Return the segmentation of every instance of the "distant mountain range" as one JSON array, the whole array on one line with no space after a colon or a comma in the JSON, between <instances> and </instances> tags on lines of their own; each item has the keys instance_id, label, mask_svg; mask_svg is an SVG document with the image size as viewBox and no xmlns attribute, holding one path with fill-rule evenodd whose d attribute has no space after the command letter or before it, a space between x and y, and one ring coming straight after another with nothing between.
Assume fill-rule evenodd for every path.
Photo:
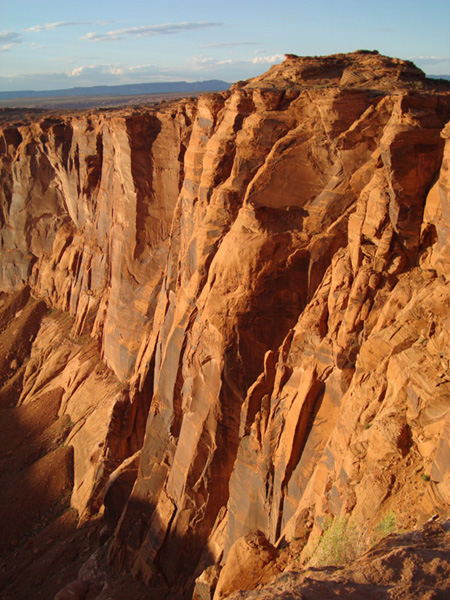
<instances>
[{"instance_id":1,"label":"distant mountain range","mask_svg":"<svg viewBox=\"0 0 450 600\"><path fill-rule=\"evenodd\" d=\"M162 94L166 93L220 91L228 89L231 84L227 82L219 80L209 80L189 83L184 81L174 82L166 82L135 84L108 86L77 87L64 89L39 91L30 90L22 91L10 91L0 92L0 100L4 100L24 98L39 98L62 97L85 96L123 96L153 94Z\"/></svg>"},{"instance_id":2,"label":"distant mountain range","mask_svg":"<svg viewBox=\"0 0 450 600\"><path fill-rule=\"evenodd\" d=\"M429 78L436 79L443 79L450 80L450 75L445 75L441 74L443 75L430 75L426 76Z\"/></svg>"},{"instance_id":3,"label":"distant mountain range","mask_svg":"<svg viewBox=\"0 0 450 600\"><path fill-rule=\"evenodd\" d=\"M35 90L13 91L0 91L0 100L20 99L29 98L61 98L65 97L126 96L155 94L176 93L186 93L216 91L220 91L228 89L231 83L220 80L209 80L190 83L185 81L171 82L163 82L136 84L118 85L111 86L107 85L99 86L64 88L64 89L37 91ZM434 79L443 79L450 80L450 74L443 74L441 75L428 75L427 77Z\"/></svg>"}]
</instances>

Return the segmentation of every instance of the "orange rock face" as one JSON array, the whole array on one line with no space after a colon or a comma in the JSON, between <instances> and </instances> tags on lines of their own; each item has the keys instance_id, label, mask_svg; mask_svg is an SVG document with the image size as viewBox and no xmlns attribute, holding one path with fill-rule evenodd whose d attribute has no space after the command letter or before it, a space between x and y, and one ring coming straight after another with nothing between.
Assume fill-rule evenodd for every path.
<instances>
[{"instance_id":1,"label":"orange rock face","mask_svg":"<svg viewBox=\"0 0 450 600\"><path fill-rule=\"evenodd\" d=\"M395 511L404 530L450 507L449 427L450 219L450 92L433 86L413 64L363 51L351 54L306 59L291 56L264 75L225 92L153 109L48 118L6 126L3 133L2 287L9 292L28 282L35 297L74 316L72 336L88 335L111 372L66 342L48 347L58 334L50 316L44 317L23 376L22 404L55 387L64 389L62 408L79 426L72 430L75 481L72 505L85 514L97 511L109 474L142 446L136 483L119 521L109 559L145 582L187 595L205 568L225 563L235 541L257 529L280 548L302 539L302 561L324 527L325 516L351 515L359 527L373 527L385 511Z\"/></svg>"},{"instance_id":2,"label":"orange rock face","mask_svg":"<svg viewBox=\"0 0 450 600\"><path fill-rule=\"evenodd\" d=\"M400 600L420 600L433 597L444 598L448 595L448 582L450 575L448 559L449 532L447 523L443 526L434 523L434 531L427 525L421 530L397 536L391 536L377 545L359 559L340 567L325 567L305 570L289 569L270 584L251 591L240 591L226 596L230 600L265 600L269 598L288 598L292 600L306 600L310 598L351 598L357 600L386 600L393 598Z\"/></svg>"}]
</instances>

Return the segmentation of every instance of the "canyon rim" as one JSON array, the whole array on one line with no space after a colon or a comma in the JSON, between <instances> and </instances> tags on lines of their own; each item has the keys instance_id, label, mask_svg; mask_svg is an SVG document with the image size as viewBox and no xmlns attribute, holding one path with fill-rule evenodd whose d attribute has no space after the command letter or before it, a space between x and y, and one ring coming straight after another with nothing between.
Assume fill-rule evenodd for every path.
<instances>
[{"instance_id":1,"label":"canyon rim","mask_svg":"<svg viewBox=\"0 0 450 600\"><path fill-rule=\"evenodd\" d=\"M423 577L380 579L379 570L360 567L360 598L444 598L449 575L447 522L450 500L450 84L429 79L411 63L366 50L323 57L287 57L260 77L234 84L228 91L146 107L87 111L3 111L1 136L0 307L1 504L5 513L0 548L7 558L0 579L8 598L128 598L122 586L137 586L133 597L222 599L246 588L250 592L307 565L330 521L340 519L370 541L387 515L395 515L395 532L404 534L405 549L431 537L429 519L435 517L436 544L432 570ZM51 558L52 548L66 536L82 544L71 570L62 568L41 584L42 593L24 588L15 565L63 564L67 545ZM298 580L298 598L308 598L307 582Z\"/></svg>"}]
</instances>

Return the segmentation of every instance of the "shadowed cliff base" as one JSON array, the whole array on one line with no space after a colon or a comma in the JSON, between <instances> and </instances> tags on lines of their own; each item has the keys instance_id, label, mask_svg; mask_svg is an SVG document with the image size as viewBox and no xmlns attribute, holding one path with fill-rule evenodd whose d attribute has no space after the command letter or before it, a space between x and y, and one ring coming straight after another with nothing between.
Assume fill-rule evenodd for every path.
<instances>
[{"instance_id":1,"label":"shadowed cliff base","mask_svg":"<svg viewBox=\"0 0 450 600\"><path fill-rule=\"evenodd\" d=\"M98 558L105 570L124 569L168 597L189 598L196 578L205 583L226 572L238 542L259 530L266 539L267 555L283 555L283 571L291 559L305 566L331 519L351 520L360 531L374 531L385 514L395 514L399 530L414 531L436 513L445 518L449 510L449 321L450 91L429 79L411 63L365 51L327 57L292 57L260 77L233 85L232 90L152 107L42 116L9 122L2 130L1 286L10 293L27 283L44 312L34 338L23 348L30 356L23 371L6 356L7 381L0 394L4 407L18 390L21 409L62 392L59 416L69 415L73 426L64 442L73 449L73 488L71 503L86 526L105 510ZM23 329L28 307L13 320ZM214 585L203 587L208 600L214 596Z\"/></svg>"},{"instance_id":2,"label":"shadowed cliff base","mask_svg":"<svg viewBox=\"0 0 450 600\"><path fill-rule=\"evenodd\" d=\"M0 590L2 597L14 600L33 598L52 599L62 587L77 578L80 568L99 545L99 532L103 524L102 519L93 518L81 525L77 510L70 507L74 481L74 447L68 443L70 437L79 425L71 420L70 415L62 410L64 388L56 386L37 394L28 402L20 402L25 377L26 384L35 349L47 321L52 319L64 336L69 336L72 318L48 310L44 303L30 297L30 288L24 287L15 294L2 296L0 304L0 510L3 525L0 529ZM52 354L51 348L44 359L51 364ZM133 581L128 581L128 586L134 587ZM51 367L46 375L52 374Z\"/></svg>"},{"instance_id":3,"label":"shadowed cliff base","mask_svg":"<svg viewBox=\"0 0 450 600\"><path fill-rule=\"evenodd\" d=\"M10 298L3 298L0 310L1 404L0 415L0 512L3 518L0 533L0 552L2 556L0 571L0 588L2 597L16 599L53 597L64 581L64 575L77 572L77 560L81 560L80 544L68 545L67 537L74 535L77 522L76 511L70 510L70 499L73 483L73 448L63 444L71 427L68 419L58 417L63 390L59 388L43 394L32 403L24 406L17 406L22 389L22 380L33 342L47 309L43 303L30 299L29 288L24 288ZM84 549L86 559L88 550Z\"/></svg>"}]
</instances>

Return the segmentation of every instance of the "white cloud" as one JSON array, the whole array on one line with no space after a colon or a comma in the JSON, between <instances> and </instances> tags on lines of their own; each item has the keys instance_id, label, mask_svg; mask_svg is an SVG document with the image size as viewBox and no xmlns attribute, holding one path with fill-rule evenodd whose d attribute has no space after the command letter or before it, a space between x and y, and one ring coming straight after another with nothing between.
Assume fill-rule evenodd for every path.
<instances>
[{"instance_id":1,"label":"white cloud","mask_svg":"<svg viewBox=\"0 0 450 600\"><path fill-rule=\"evenodd\" d=\"M64 71L55 71L21 74L5 77L0 77L0 90L40 90L61 89L75 87L86 87L98 85L119 85L157 81L178 81L183 78L177 73L169 72L150 64L133 65L109 64L98 65L92 64L78 66Z\"/></svg>"},{"instance_id":2,"label":"white cloud","mask_svg":"<svg viewBox=\"0 0 450 600\"><path fill-rule=\"evenodd\" d=\"M419 56L409 56L408 59L412 61L420 68L425 71L426 74L431 75L450 74L450 57L446 57L430 55L423 55Z\"/></svg>"},{"instance_id":3,"label":"white cloud","mask_svg":"<svg viewBox=\"0 0 450 600\"><path fill-rule=\"evenodd\" d=\"M4 32L0 32L0 52L5 52L9 50L18 44L22 43L22 35L18 33L14 32L6 31L2 31Z\"/></svg>"},{"instance_id":4,"label":"white cloud","mask_svg":"<svg viewBox=\"0 0 450 600\"><path fill-rule=\"evenodd\" d=\"M61 89L73 87L86 87L98 85L120 85L162 81L195 81L213 79L220 79L230 82L247 79L261 74L267 67L267 63L263 64L255 63L250 56L247 60L236 60L229 58L213 58L201 55L188 59L182 63L176 65L132 64L116 63L102 64L90 59L98 59L93 56L84 63L75 62L65 63L72 65L64 70L23 74L6 77L0 77L0 90L42 90ZM280 59L284 55L276 55L268 58L273 61Z\"/></svg>"},{"instance_id":5,"label":"white cloud","mask_svg":"<svg viewBox=\"0 0 450 600\"><path fill-rule=\"evenodd\" d=\"M39 32L43 31L56 29L56 28L72 26L87 25L106 25L111 22L105 21L74 21L70 22L66 21L62 21L60 22L47 23L40 25L36 25L25 30L25 31L30 32Z\"/></svg>"},{"instance_id":6,"label":"white cloud","mask_svg":"<svg viewBox=\"0 0 450 600\"><path fill-rule=\"evenodd\" d=\"M18 44L10 43L9 44L5 44L0 46L0 52L6 52L13 48L13 47L17 45Z\"/></svg>"},{"instance_id":7,"label":"white cloud","mask_svg":"<svg viewBox=\"0 0 450 600\"><path fill-rule=\"evenodd\" d=\"M120 29L101 34L91 32L82 37L82 39L93 42L102 41L113 41L122 39L131 36L142 37L162 35L178 33L212 27L222 26L222 23L200 21L202 22L193 22L171 23L149 26L142 26Z\"/></svg>"},{"instance_id":8,"label":"white cloud","mask_svg":"<svg viewBox=\"0 0 450 600\"><path fill-rule=\"evenodd\" d=\"M67 72L67 75L70 77L77 77L81 75L86 68L87 67L82 66L80 67L75 68L71 71Z\"/></svg>"},{"instance_id":9,"label":"white cloud","mask_svg":"<svg viewBox=\"0 0 450 600\"><path fill-rule=\"evenodd\" d=\"M449 60L449 57L443 57L435 56L431 55L431 56L422 55L420 56L411 56L407 58L410 60L417 60L433 62L444 62Z\"/></svg>"},{"instance_id":10,"label":"white cloud","mask_svg":"<svg viewBox=\"0 0 450 600\"><path fill-rule=\"evenodd\" d=\"M204 65L213 63L214 61L215 63L214 59L206 57L200 56L194 56L193 59L194 64Z\"/></svg>"},{"instance_id":11,"label":"white cloud","mask_svg":"<svg viewBox=\"0 0 450 600\"><path fill-rule=\"evenodd\" d=\"M126 66L114 64L106 65L83 65L66 72L65 75L70 78L76 78L85 80L89 80L91 85L97 84L97 78L109 78L112 80L118 76L126 77L130 76L134 78L133 80L141 76L150 77L160 73L160 70L152 65L147 64L143 65L134 65Z\"/></svg>"},{"instance_id":12,"label":"white cloud","mask_svg":"<svg viewBox=\"0 0 450 600\"><path fill-rule=\"evenodd\" d=\"M27 29L24 31L31 32L39 32L48 30L52 30L57 28L71 26L90 24L92 24L92 22L85 21L81 22L68 22L62 21L64 22L56 22L39 25L34 26Z\"/></svg>"},{"instance_id":13,"label":"white cloud","mask_svg":"<svg viewBox=\"0 0 450 600\"><path fill-rule=\"evenodd\" d=\"M438 65L450 62L450 57L431 56L427 56L411 56L407 58L417 64L428 65Z\"/></svg>"},{"instance_id":14,"label":"white cloud","mask_svg":"<svg viewBox=\"0 0 450 600\"><path fill-rule=\"evenodd\" d=\"M250 65L262 66L283 61L285 56L284 54L275 54L271 56L255 57L249 60L227 59L221 59L223 60L202 56L196 56L191 59L191 66L192 70L197 71L211 72L215 69L219 69L225 67L237 67L241 69L249 68ZM247 77L255 75L250 71Z\"/></svg>"},{"instance_id":15,"label":"white cloud","mask_svg":"<svg viewBox=\"0 0 450 600\"><path fill-rule=\"evenodd\" d=\"M217 48L228 47L241 46L245 46L258 45L258 43L256 42L235 42L231 43L223 43L209 44L198 46L201 48Z\"/></svg>"},{"instance_id":16,"label":"white cloud","mask_svg":"<svg viewBox=\"0 0 450 600\"><path fill-rule=\"evenodd\" d=\"M211 67L223 65L240 64L247 62L247 61L238 60L234 59L222 59L222 60L209 57L200 56L196 56L192 58L192 63L196 66L200 67L204 66Z\"/></svg>"},{"instance_id":17,"label":"white cloud","mask_svg":"<svg viewBox=\"0 0 450 600\"><path fill-rule=\"evenodd\" d=\"M271 56L259 56L252 59L251 62L254 64L272 64L276 63L281 62L284 60L285 55L283 54L275 54Z\"/></svg>"}]
</instances>

